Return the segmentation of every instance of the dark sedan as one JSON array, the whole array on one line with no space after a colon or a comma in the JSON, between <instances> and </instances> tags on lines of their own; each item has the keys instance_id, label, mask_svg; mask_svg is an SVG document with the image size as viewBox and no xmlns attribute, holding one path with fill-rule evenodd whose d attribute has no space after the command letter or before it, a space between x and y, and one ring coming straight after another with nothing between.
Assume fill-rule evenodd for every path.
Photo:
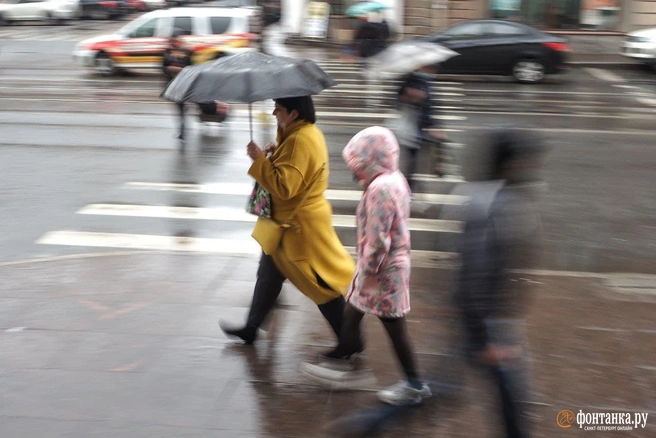
<instances>
[{"instance_id":1,"label":"dark sedan","mask_svg":"<svg viewBox=\"0 0 656 438\"><path fill-rule=\"evenodd\" d=\"M535 83L541 81L545 75L564 71L570 47L565 40L519 23L500 20L472 20L459 23L439 33L425 38L426 40L440 44L461 54L444 62L439 69L441 73L512 75L517 81L525 83Z\"/></svg>"},{"instance_id":2,"label":"dark sedan","mask_svg":"<svg viewBox=\"0 0 656 438\"><path fill-rule=\"evenodd\" d=\"M80 18L103 19L112 19L124 17L129 11L128 3L124 0L79 0Z\"/></svg>"}]
</instances>

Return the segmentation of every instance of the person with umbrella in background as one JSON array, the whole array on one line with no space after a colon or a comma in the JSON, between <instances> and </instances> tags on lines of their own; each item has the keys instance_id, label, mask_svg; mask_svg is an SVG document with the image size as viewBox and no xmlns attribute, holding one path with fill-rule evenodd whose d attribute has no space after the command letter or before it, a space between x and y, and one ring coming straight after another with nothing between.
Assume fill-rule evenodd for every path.
<instances>
[{"instance_id":1,"label":"person with umbrella in background","mask_svg":"<svg viewBox=\"0 0 656 438\"><path fill-rule=\"evenodd\" d=\"M424 142L442 142L446 140L445 132L440 129L439 121L433 118L433 109L437 103L431 93L430 82L435 71L434 67L423 67L418 70L408 74L402 78L402 84L398 91L397 108L400 114L400 118L397 136L401 145L406 151L407 155L404 173L412 191L416 189L414 175L417 169L417 156Z\"/></svg>"},{"instance_id":2,"label":"person with umbrella in background","mask_svg":"<svg viewBox=\"0 0 656 438\"><path fill-rule=\"evenodd\" d=\"M164 53L162 68L165 75L170 83L183 69L191 64L191 60L192 52L184 47L184 44L180 37L189 34L181 29L174 29L169 41L169 46ZM185 106L184 102L175 103L178 108L180 120L180 129L178 139L184 142L185 132Z\"/></svg>"},{"instance_id":3,"label":"person with umbrella in background","mask_svg":"<svg viewBox=\"0 0 656 438\"><path fill-rule=\"evenodd\" d=\"M432 114L434 105L431 90L431 82L440 63L459 54L436 43L421 41L402 41L392 45L377 55L371 58L368 67L367 75L379 78L402 78L402 84L398 91L397 102L398 118L395 119L392 129L396 135L400 144L407 152L405 175L413 191L415 187L413 175L416 171L417 155L424 141L441 143L446 140L445 134Z\"/></svg>"},{"instance_id":4,"label":"person with umbrella in background","mask_svg":"<svg viewBox=\"0 0 656 438\"><path fill-rule=\"evenodd\" d=\"M245 326L233 327L221 323L221 328L227 335L241 339L247 344L251 344L256 340L258 328L262 325L273 308L283 286L283 282L287 279L316 304L336 335L340 334L345 304L344 295L353 276L354 261L343 246L332 225L332 208L324 193L328 186L328 151L323 134L315 124L316 120L314 105L311 96L274 99L275 107L273 114L278 122L277 144L268 144L263 150L252 140L248 145L248 154L253 162L248 172L271 196L273 219L279 223L284 223L292 216L293 228L283 234L281 243L271 255L263 253L261 257L252 301Z\"/></svg>"}]
</instances>

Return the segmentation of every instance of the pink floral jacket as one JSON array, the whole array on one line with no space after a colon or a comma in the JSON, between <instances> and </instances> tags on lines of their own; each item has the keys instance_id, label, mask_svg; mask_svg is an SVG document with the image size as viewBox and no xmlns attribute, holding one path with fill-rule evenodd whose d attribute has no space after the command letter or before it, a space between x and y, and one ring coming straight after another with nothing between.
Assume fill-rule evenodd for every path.
<instances>
[{"instance_id":1,"label":"pink floral jacket","mask_svg":"<svg viewBox=\"0 0 656 438\"><path fill-rule=\"evenodd\" d=\"M399 148L397 139L389 129L376 126L365 129L352 138L343 151L343 156L347 164L365 190L357 210L357 267L347 295L347 301L360 310L384 318L396 318L404 316L410 309L409 289L410 271L410 233L408 223L410 208L410 191L407 181L398 168Z\"/></svg>"}]
</instances>

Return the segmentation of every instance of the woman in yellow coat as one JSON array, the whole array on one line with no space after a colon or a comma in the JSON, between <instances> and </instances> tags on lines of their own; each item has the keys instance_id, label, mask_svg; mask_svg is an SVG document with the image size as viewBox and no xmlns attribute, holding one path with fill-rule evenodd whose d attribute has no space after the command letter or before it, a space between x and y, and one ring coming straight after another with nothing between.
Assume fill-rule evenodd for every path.
<instances>
[{"instance_id":1,"label":"woman in yellow coat","mask_svg":"<svg viewBox=\"0 0 656 438\"><path fill-rule=\"evenodd\" d=\"M332 207L323 194L328 186L329 166L329 156L323 133L315 126L316 118L313 102L310 96L276 99L274 113L278 123L277 146L269 144L263 150L252 141L248 146L248 153L253 161L248 173L272 195L272 218L281 224L293 216L297 206L301 203L292 222L293 226L284 232L281 245L270 255L262 254L260 261L253 298L245 328L232 328L221 324L221 328L227 335L240 338L247 344L252 344L256 338L257 331L273 308L286 278L315 303L338 337L340 332L345 302L343 296L347 291L355 269L354 261L342 245L332 225Z\"/></svg>"}]
</instances>

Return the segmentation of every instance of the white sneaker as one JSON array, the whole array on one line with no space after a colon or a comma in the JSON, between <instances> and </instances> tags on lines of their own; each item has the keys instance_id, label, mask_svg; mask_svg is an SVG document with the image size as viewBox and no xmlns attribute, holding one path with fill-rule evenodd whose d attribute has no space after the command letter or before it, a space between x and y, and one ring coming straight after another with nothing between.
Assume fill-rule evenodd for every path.
<instances>
[{"instance_id":1,"label":"white sneaker","mask_svg":"<svg viewBox=\"0 0 656 438\"><path fill-rule=\"evenodd\" d=\"M421 403L432 395L430 389L427 384L423 383L421 389L415 389L406 381L400 381L398 383L378 392L378 396L381 401L388 404L396 406L409 405L416 405Z\"/></svg>"},{"instance_id":2,"label":"white sneaker","mask_svg":"<svg viewBox=\"0 0 656 438\"><path fill-rule=\"evenodd\" d=\"M362 389L373 386L377 383L370 369L360 370L355 370L352 364L346 360L326 360L318 364L314 364L305 362L300 365L300 371L309 378L321 384L337 390Z\"/></svg>"}]
</instances>

